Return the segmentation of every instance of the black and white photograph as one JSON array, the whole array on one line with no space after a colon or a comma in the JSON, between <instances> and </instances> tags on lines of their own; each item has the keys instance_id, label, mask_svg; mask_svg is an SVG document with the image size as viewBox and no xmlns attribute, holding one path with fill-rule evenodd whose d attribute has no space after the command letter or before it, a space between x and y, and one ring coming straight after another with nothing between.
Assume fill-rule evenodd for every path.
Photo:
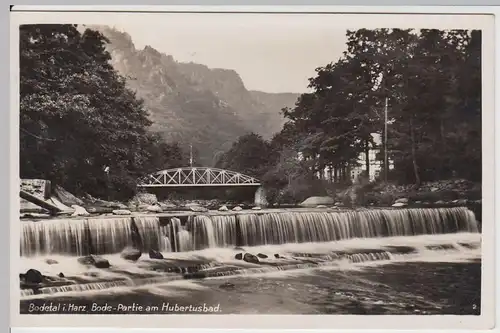
<instances>
[{"instance_id":1,"label":"black and white photograph","mask_svg":"<svg viewBox=\"0 0 500 333\"><path fill-rule=\"evenodd\" d=\"M388 26L389 21L368 24L361 13L355 21L324 15L161 13L138 16L130 14L83 21L24 22L18 25L18 76L19 204L17 217L19 248L13 249L19 297L19 314L28 322L35 315L227 315L414 315L416 321L432 315L481 316L482 311L483 235L494 221L483 219L483 184L494 180L484 179L484 30L460 24L444 27L410 23Z\"/></svg>"}]
</instances>

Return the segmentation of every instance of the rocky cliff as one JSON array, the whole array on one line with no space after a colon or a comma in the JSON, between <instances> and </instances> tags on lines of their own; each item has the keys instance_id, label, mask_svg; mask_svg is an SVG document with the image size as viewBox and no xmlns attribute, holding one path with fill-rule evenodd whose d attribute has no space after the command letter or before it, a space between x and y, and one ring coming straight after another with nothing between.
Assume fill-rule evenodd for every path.
<instances>
[{"instance_id":1,"label":"rocky cliff","mask_svg":"<svg viewBox=\"0 0 500 333\"><path fill-rule=\"evenodd\" d=\"M91 28L99 30L109 39L108 50L111 54L113 66L126 78L130 88L137 92L138 97L143 99L153 121L152 130L160 133L167 141L178 141L185 150L192 143L199 156L197 163L207 166L212 165L218 152L227 150L238 137L249 132L254 132L268 138L280 130L285 120L280 113L281 108L294 105L298 95L290 93L274 94L252 91L248 91L237 72L227 69L213 69L201 64L177 62L172 56L160 52L149 46L141 50L135 48L130 35L105 26L92 26Z\"/></svg>"}]
</instances>

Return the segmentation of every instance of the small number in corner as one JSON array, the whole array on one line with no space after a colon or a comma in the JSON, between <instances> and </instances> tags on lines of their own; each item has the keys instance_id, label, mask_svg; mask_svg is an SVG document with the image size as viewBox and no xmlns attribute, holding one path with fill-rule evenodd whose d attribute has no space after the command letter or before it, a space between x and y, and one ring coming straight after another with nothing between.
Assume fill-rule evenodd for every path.
<instances>
[{"instance_id":1,"label":"small number in corner","mask_svg":"<svg viewBox=\"0 0 500 333\"><path fill-rule=\"evenodd\" d=\"M472 305L473 310L476 310L477 309L477 305L475 304Z\"/></svg>"}]
</instances>

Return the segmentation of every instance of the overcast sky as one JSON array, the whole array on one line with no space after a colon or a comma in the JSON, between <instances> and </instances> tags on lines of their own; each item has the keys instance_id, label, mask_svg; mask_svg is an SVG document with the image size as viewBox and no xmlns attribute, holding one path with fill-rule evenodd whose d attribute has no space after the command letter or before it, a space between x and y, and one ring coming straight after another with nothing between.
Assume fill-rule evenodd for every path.
<instances>
[{"instance_id":1,"label":"overcast sky","mask_svg":"<svg viewBox=\"0 0 500 333\"><path fill-rule=\"evenodd\" d=\"M299 25L297 19L265 15L250 19L242 15L225 15L222 20L221 16L203 15L193 19L193 14L188 18L178 14L169 17L161 16L150 16L147 21L127 20L107 23L119 30L129 32L137 49L141 49L149 45L161 52L172 55L177 61L201 63L213 68L235 69L240 75L247 89L269 92L307 92L308 78L315 76L315 68L337 61L345 49L345 39L346 29L331 27L312 16L308 19L301 19Z\"/></svg>"}]
</instances>

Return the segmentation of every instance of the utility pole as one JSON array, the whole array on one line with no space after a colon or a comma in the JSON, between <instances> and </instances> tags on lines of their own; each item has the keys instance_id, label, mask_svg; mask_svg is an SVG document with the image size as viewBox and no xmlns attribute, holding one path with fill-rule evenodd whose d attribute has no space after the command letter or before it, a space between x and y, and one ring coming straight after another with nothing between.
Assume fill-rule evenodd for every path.
<instances>
[{"instance_id":1,"label":"utility pole","mask_svg":"<svg viewBox=\"0 0 500 333\"><path fill-rule=\"evenodd\" d=\"M388 156L387 141L388 133L387 135L388 123L388 97L386 97L385 100L384 121L384 177L385 183L387 183L388 177Z\"/></svg>"},{"instance_id":2,"label":"utility pole","mask_svg":"<svg viewBox=\"0 0 500 333\"><path fill-rule=\"evenodd\" d=\"M193 167L193 151L192 142L190 145L190 167Z\"/></svg>"}]
</instances>

